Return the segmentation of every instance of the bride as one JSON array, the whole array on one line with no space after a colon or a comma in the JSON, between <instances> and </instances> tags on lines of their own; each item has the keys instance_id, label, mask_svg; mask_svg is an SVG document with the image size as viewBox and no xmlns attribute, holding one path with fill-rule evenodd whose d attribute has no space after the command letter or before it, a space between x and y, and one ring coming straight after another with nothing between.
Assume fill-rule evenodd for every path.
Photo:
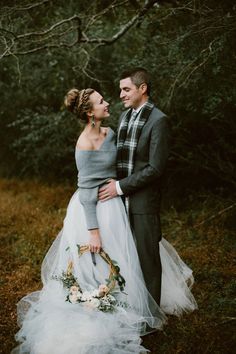
<instances>
[{"instance_id":1,"label":"bride","mask_svg":"<svg viewBox=\"0 0 236 354\"><path fill-rule=\"evenodd\" d=\"M160 253L162 265L162 297L160 308L147 290L141 270L134 240L129 225L124 205L119 196L104 202L97 201L98 189L110 179L116 179L116 158L117 154L115 134L111 128L101 127L101 122L109 117L109 105L98 92L92 89L77 90L73 89L66 94L65 103L67 108L86 124L78 140L75 150L75 159L78 170L78 189L71 198L62 229L50 248L44 259L41 272L43 288L24 297L18 304L18 323L21 328L15 337L20 343L11 353L50 354L124 354L149 352L141 344L141 336L161 328L167 322L165 313L179 315L184 311L193 311L197 306L194 298L187 284L193 285L192 272L181 260L171 245L164 238L160 243Z\"/></svg>"}]
</instances>

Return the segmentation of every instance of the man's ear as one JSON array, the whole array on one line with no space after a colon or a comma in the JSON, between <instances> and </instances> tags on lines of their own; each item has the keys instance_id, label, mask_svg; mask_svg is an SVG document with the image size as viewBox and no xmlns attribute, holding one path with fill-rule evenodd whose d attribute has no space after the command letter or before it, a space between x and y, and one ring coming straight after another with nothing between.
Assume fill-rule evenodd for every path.
<instances>
[{"instance_id":1,"label":"man's ear","mask_svg":"<svg viewBox=\"0 0 236 354\"><path fill-rule=\"evenodd\" d=\"M139 88L140 88L143 94L146 94L147 92L147 84L146 83L142 83Z\"/></svg>"}]
</instances>

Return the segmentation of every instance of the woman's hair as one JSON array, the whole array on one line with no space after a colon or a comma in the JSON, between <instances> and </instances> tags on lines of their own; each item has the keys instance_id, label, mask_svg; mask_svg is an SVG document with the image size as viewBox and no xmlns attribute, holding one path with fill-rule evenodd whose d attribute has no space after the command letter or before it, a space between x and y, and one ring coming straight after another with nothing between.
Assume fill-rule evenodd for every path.
<instances>
[{"instance_id":1,"label":"woman's hair","mask_svg":"<svg viewBox=\"0 0 236 354\"><path fill-rule=\"evenodd\" d=\"M66 95L64 101L64 103L67 109L78 117L81 121L86 122L88 121L87 114L91 109L92 105L90 101L90 96L95 90L90 88L79 90L75 88L74 88L70 90L69 90Z\"/></svg>"}]
</instances>

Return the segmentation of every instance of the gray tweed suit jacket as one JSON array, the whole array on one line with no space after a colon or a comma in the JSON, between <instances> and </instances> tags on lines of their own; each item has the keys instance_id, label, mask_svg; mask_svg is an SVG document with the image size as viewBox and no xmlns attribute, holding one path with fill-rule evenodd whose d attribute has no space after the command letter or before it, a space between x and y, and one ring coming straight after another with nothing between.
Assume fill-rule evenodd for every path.
<instances>
[{"instance_id":1,"label":"gray tweed suit jacket","mask_svg":"<svg viewBox=\"0 0 236 354\"><path fill-rule=\"evenodd\" d=\"M129 196L130 210L130 214L159 214L161 195L161 177L165 168L168 156L168 151L169 129L168 119L165 114L155 107L154 107L149 116L142 130L138 143L134 159L134 170L131 175L119 181L122 190L125 196ZM126 111L122 113L119 122L119 126L123 116L128 112Z\"/></svg>"}]
</instances>

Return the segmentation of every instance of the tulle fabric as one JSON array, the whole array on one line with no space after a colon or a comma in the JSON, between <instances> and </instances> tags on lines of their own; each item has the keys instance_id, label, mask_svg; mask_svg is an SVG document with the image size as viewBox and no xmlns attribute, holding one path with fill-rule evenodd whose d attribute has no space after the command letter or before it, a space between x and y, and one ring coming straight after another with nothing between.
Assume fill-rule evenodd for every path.
<instances>
[{"instance_id":1,"label":"tulle fabric","mask_svg":"<svg viewBox=\"0 0 236 354\"><path fill-rule=\"evenodd\" d=\"M43 285L43 290L26 295L18 304L18 323L21 328L16 335L16 340L22 343L11 352L17 354L67 354L71 352L78 354L116 354L145 353L149 351L141 345L140 337L154 330L162 328L166 321L165 313L170 314L181 315L183 311L193 311L197 306L190 289L193 282L192 272L182 261L172 246L164 238L160 244L160 252L163 271L162 284L161 309L156 303L146 289L143 278L134 241L123 204L119 197L97 204L97 213L103 249L114 260L119 264L120 272L126 281L125 293L119 293L119 300L126 303L127 307L119 306L116 312L106 313L86 307L83 303L72 304L65 301L66 293L62 283L52 278L56 275L60 276L67 268L68 262L72 261L74 265L73 272L83 290L91 290L106 282L109 272L108 266L100 256L96 254L96 266L93 265L90 252L78 257L78 245L88 244L89 234L87 230L84 212L79 200L79 191L76 191L69 204L63 228L55 240L44 259L41 272Z\"/></svg>"}]
</instances>

